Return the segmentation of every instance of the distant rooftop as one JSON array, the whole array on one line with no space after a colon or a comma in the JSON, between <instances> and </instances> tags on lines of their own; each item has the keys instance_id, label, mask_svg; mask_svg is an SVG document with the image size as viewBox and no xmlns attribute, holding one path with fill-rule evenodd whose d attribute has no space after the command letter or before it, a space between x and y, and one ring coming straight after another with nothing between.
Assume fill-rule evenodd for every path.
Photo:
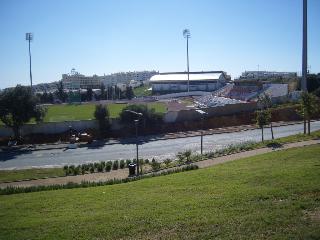
<instances>
[{"instance_id":1,"label":"distant rooftop","mask_svg":"<svg viewBox=\"0 0 320 240\"><path fill-rule=\"evenodd\" d=\"M201 81L206 80L206 81L210 80L215 81L225 79L225 73L222 71L207 71L205 72L190 72L189 75L189 80L192 81ZM150 82L165 81L187 81L188 79L188 73L186 72L169 72L165 73L161 73L152 77L151 76Z\"/></svg>"}]
</instances>

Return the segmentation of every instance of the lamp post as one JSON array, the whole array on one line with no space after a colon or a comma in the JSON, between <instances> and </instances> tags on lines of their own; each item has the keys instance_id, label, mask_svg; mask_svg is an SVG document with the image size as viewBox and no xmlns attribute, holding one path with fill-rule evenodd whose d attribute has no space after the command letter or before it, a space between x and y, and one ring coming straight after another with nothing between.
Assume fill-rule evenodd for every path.
<instances>
[{"instance_id":1,"label":"lamp post","mask_svg":"<svg viewBox=\"0 0 320 240\"><path fill-rule=\"evenodd\" d=\"M30 76L30 81L31 89L31 93L33 93L32 75L31 66L31 53L30 44L33 39L33 34L31 33L26 33L26 40L27 40L29 44L28 43L29 47L29 66L30 74L29 72Z\"/></svg>"},{"instance_id":2,"label":"lamp post","mask_svg":"<svg viewBox=\"0 0 320 240\"><path fill-rule=\"evenodd\" d=\"M139 177L139 162L138 145L138 129L139 119L135 119L134 122L135 126L136 140L136 153L137 169L137 174ZM141 113L136 112L131 110L125 110L125 112L128 112L132 114L136 114L135 115L140 117L144 115Z\"/></svg>"},{"instance_id":3,"label":"lamp post","mask_svg":"<svg viewBox=\"0 0 320 240\"><path fill-rule=\"evenodd\" d=\"M307 0L303 0L303 39L302 58L302 75L301 86L301 90L306 91L307 91Z\"/></svg>"},{"instance_id":4,"label":"lamp post","mask_svg":"<svg viewBox=\"0 0 320 240\"><path fill-rule=\"evenodd\" d=\"M200 115L201 113L201 155L203 155L203 125L204 115L207 115L208 113L202 110L198 109L195 111L198 112Z\"/></svg>"},{"instance_id":5,"label":"lamp post","mask_svg":"<svg viewBox=\"0 0 320 240\"><path fill-rule=\"evenodd\" d=\"M188 40L191 36L190 31L189 29L184 29L183 32L184 39L185 37L187 40L187 74L188 78L187 85L187 90L189 93L189 57L188 44Z\"/></svg>"}]
</instances>

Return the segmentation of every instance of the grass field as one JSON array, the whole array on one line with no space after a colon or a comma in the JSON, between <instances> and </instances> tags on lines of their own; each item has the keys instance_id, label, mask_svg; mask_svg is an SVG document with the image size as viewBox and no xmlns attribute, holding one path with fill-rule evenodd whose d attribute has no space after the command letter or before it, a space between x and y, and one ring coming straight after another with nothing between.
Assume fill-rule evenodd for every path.
<instances>
[{"instance_id":1,"label":"grass field","mask_svg":"<svg viewBox=\"0 0 320 240\"><path fill-rule=\"evenodd\" d=\"M7 181L13 181L27 179L39 178L57 176L64 176L65 174L62 168L40 168L38 169L33 169L13 170L0 170L0 183Z\"/></svg>"},{"instance_id":2,"label":"grass field","mask_svg":"<svg viewBox=\"0 0 320 240\"><path fill-rule=\"evenodd\" d=\"M320 239L320 158L320 146L316 145L266 154L220 165L214 167L143 180L126 184L80 189L73 189L0 196L0 239Z\"/></svg>"},{"instance_id":3,"label":"grass field","mask_svg":"<svg viewBox=\"0 0 320 240\"><path fill-rule=\"evenodd\" d=\"M142 86L140 87L134 88L133 91L135 96L138 97L146 96L150 96L152 95L152 91L147 90L152 86Z\"/></svg>"},{"instance_id":4,"label":"grass field","mask_svg":"<svg viewBox=\"0 0 320 240\"><path fill-rule=\"evenodd\" d=\"M76 105L56 105L48 106L48 110L44 120L46 122L72 121L73 120L83 120L94 119L93 113L94 115L95 105L93 104L86 104ZM121 111L128 104L108 104L108 108L111 118L118 118ZM148 107L155 109L156 112L162 113L166 113L166 107L164 103L147 103Z\"/></svg>"}]
</instances>

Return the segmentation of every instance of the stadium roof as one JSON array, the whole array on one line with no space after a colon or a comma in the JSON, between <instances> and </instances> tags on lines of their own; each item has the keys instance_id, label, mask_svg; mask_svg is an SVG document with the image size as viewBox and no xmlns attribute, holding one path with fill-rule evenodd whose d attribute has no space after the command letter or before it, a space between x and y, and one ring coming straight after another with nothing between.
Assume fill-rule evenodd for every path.
<instances>
[{"instance_id":1,"label":"stadium roof","mask_svg":"<svg viewBox=\"0 0 320 240\"><path fill-rule=\"evenodd\" d=\"M220 71L217 71L213 72L190 72L189 75L189 80L192 81L212 81L223 80L225 79L224 72ZM152 76L150 79L151 82L166 81L186 81L188 80L188 76L187 72L175 72L173 73L163 73L156 75Z\"/></svg>"}]
</instances>

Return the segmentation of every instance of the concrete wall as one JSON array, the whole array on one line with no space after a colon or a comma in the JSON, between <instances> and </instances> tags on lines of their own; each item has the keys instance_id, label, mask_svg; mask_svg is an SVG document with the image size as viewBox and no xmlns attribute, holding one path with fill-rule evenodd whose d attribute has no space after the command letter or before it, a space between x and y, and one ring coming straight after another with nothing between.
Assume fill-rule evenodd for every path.
<instances>
[{"instance_id":1,"label":"concrete wall","mask_svg":"<svg viewBox=\"0 0 320 240\"><path fill-rule=\"evenodd\" d=\"M28 124L24 125L21 129L21 135L23 136L31 134L56 134L63 133L67 131L68 131L70 126L74 129L78 131L83 131L87 129L98 129L99 126L97 121L95 120L83 120L79 121L72 121L58 122L54 122L34 124ZM8 137L13 135L13 131L9 128L2 126L4 127L0 127L0 137ZM111 129L114 130L118 130L122 128L120 121L116 119L112 119L111 124Z\"/></svg>"},{"instance_id":2,"label":"concrete wall","mask_svg":"<svg viewBox=\"0 0 320 240\"><path fill-rule=\"evenodd\" d=\"M83 120L81 121L77 121L55 122L35 124L26 124L21 128L21 132L22 136L33 134L56 134L63 133L69 130L69 126L78 131L83 131L87 129L98 129L98 122L95 120ZM227 105L222 107L220 107L202 109L209 114L205 118L234 114L242 112L253 112L256 108L256 103L242 103L238 104ZM196 121L201 119L201 115L194 110L184 110L180 111L171 111L166 113L164 117L164 123L170 123L189 122ZM0 127L0 137L6 137L13 135L12 129L5 127ZM123 129L123 126L118 119L112 119L111 123L111 130L119 130Z\"/></svg>"}]
</instances>

